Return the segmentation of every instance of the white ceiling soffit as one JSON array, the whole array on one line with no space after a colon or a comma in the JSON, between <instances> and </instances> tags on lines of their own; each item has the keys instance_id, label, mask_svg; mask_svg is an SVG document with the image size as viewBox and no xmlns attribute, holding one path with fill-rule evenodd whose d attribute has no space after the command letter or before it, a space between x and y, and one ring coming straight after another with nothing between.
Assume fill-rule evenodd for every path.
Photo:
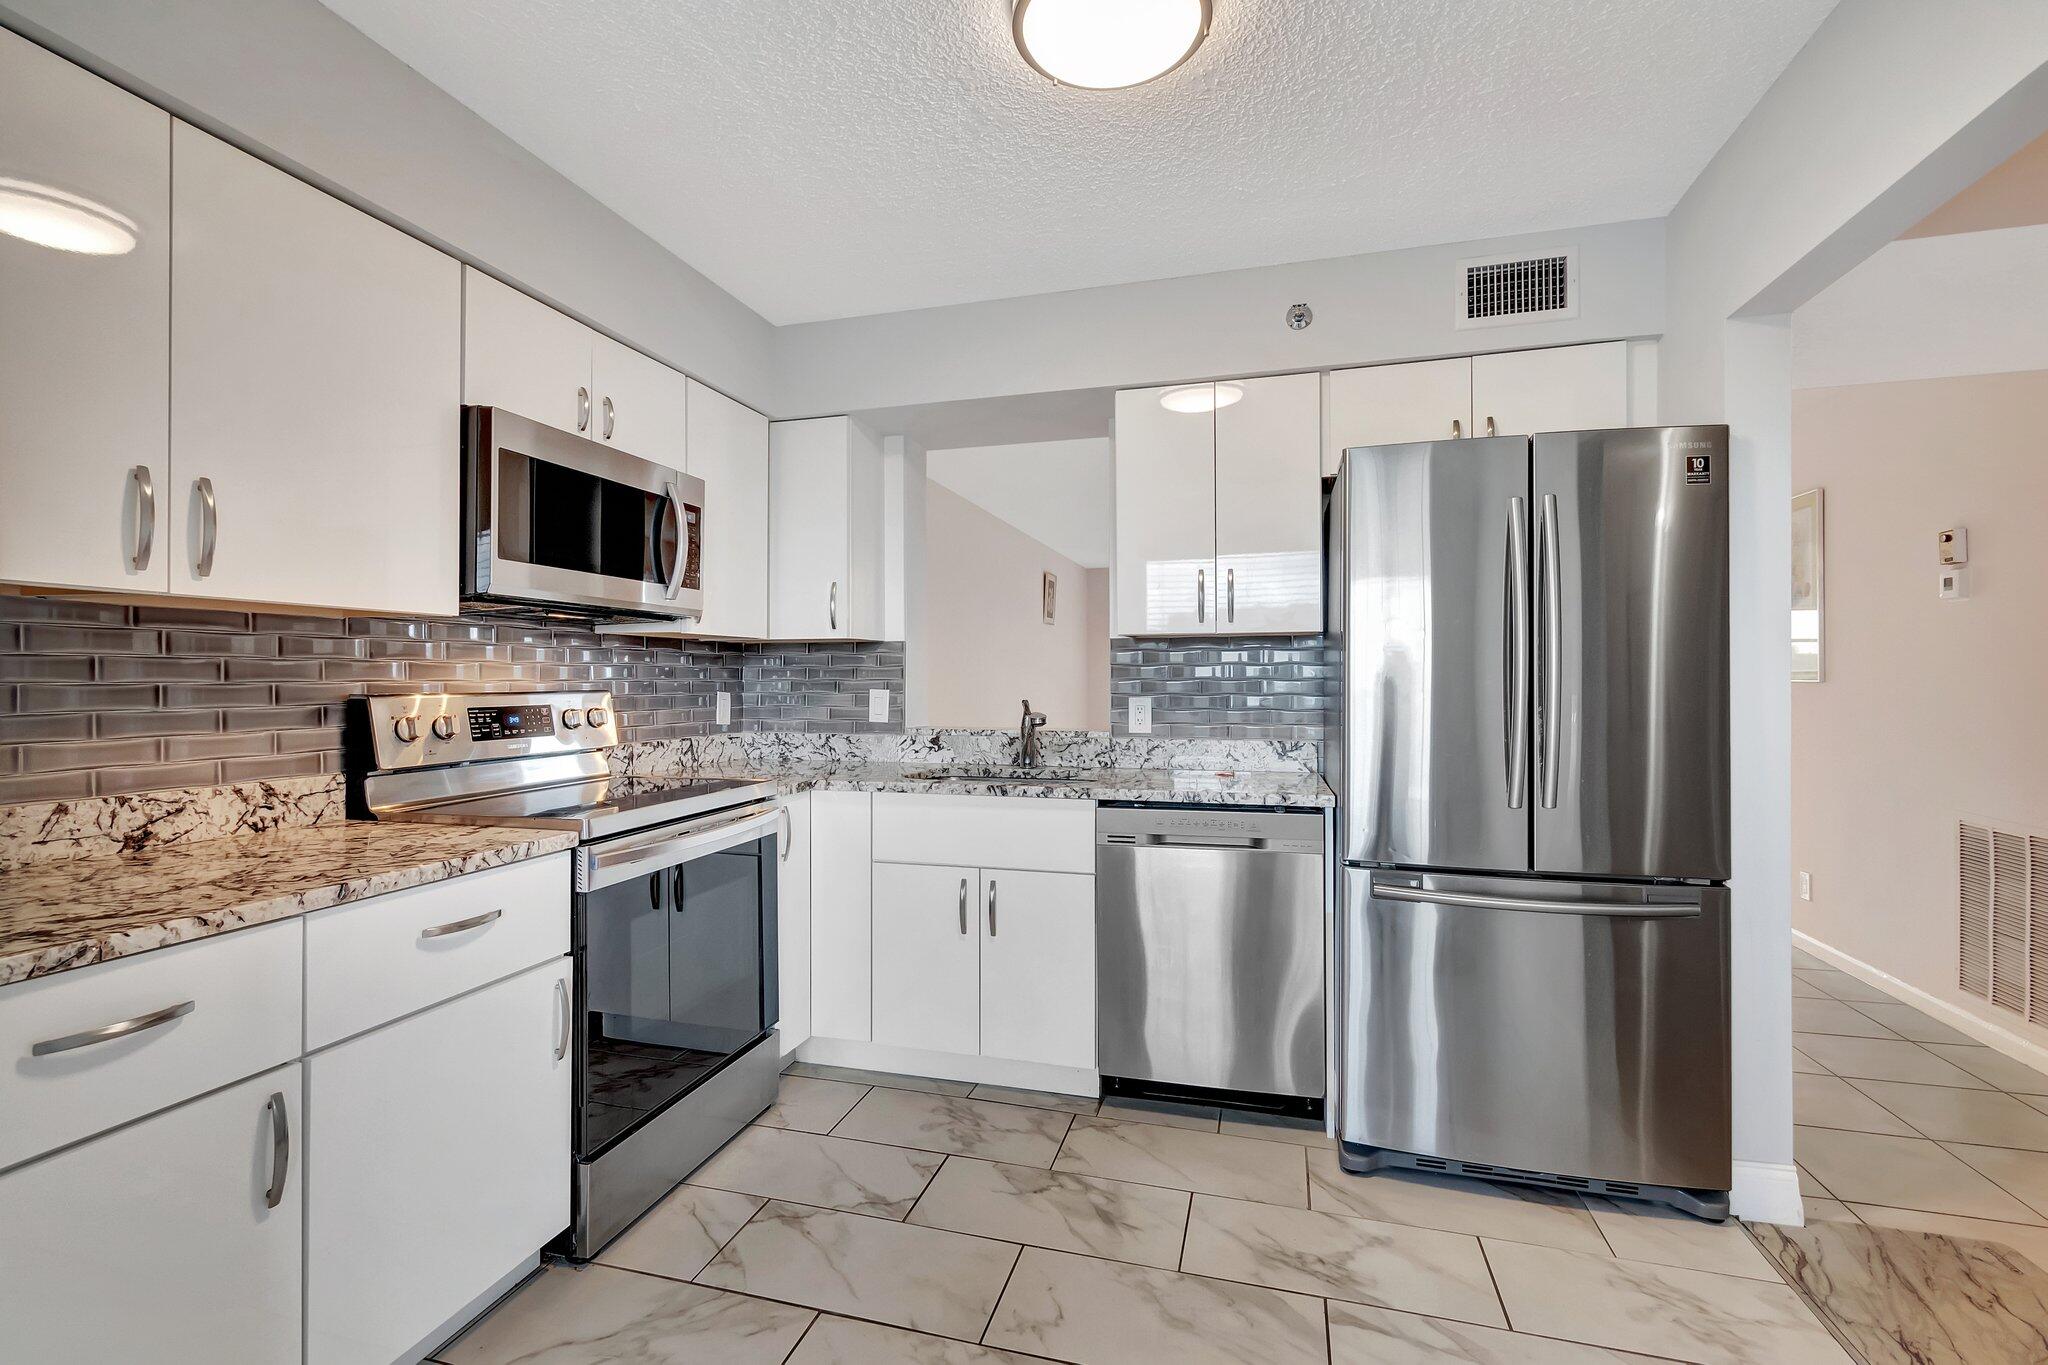
<instances>
[{"instance_id":1,"label":"white ceiling soffit","mask_svg":"<svg viewBox=\"0 0 2048 1365\"><path fill-rule=\"evenodd\" d=\"M1792 314L1794 387L1811 388L2048 369L2048 226L2028 226L1981 232L1915 238L1892 242Z\"/></svg>"},{"instance_id":2,"label":"white ceiling soffit","mask_svg":"<svg viewBox=\"0 0 2048 1365\"><path fill-rule=\"evenodd\" d=\"M1665 215L1836 2L1828 0L1216 0L1213 34L1184 67L1151 84L1113 93L1058 88L1025 66L1010 38L1007 0L758 0L684 4L671 0L326 0L330 8L775 324L905 310Z\"/></svg>"},{"instance_id":3,"label":"white ceiling soffit","mask_svg":"<svg viewBox=\"0 0 2048 1365\"><path fill-rule=\"evenodd\" d=\"M850 414L878 435L902 435L915 445L928 450L1065 441L1110 434L1116 401L1114 389L1092 389L988 397L856 411Z\"/></svg>"},{"instance_id":4,"label":"white ceiling soffit","mask_svg":"<svg viewBox=\"0 0 2048 1365\"><path fill-rule=\"evenodd\" d=\"M927 452L927 477L1085 568L1108 568L1114 539L1114 484L1112 446L1107 437Z\"/></svg>"}]
</instances>

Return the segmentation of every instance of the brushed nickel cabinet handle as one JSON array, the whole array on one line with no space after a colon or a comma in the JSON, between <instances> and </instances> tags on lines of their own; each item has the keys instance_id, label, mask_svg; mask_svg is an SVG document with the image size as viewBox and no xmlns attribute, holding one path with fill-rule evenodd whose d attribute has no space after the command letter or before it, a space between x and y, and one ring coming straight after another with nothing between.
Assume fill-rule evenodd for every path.
<instances>
[{"instance_id":1,"label":"brushed nickel cabinet handle","mask_svg":"<svg viewBox=\"0 0 2048 1365\"><path fill-rule=\"evenodd\" d=\"M148 466L138 464L131 469L130 477L136 491L136 517L133 552L130 558L131 568L138 572L146 569L152 556L154 528L154 495L152 478Z\"/></svg>"},{"instance_id":2,"label":"brushed nickel cabinet handle","mask_svg":"<svg viewBox=\"0 0 2048 1365\"><path fill-rule=\"evenodd\" d=\"M1462 422L1458 419L1453 419L1451 423L1451 435L1453 439L1461 439L1463 435L1462 428Z\"/></svg>"},{"instance_id":3,"label":"brushed nickel cabinet handle","mask_svg":"<svg viewBox=\"0 0 2048 1365\"><path fill-rule=\"evenodd\" d=\"M783 826L783 842L779 860L786 863L792 850L794 837L793 820L788 806L784 805L779 808L778 814Z\"/></svg>"},{"instance_id":4,"label":"brushed nickel cabinet handle","mask_svg":"<svg viewBox=\"0 0 2048 1365\"><path fill-rule=\"evenodd\" d=\"M558 978L554 984L561 1011L561 1027L553 1054L555 1061L560 1062L566 1057L570 1045L571 1035L572 1008L567 984L564 979Z\"/></svg>"},{"instance_id":5,"label":"brushed nickel cabinet handle","mask_svg":"<svg viewBox=\"0 0 2048 1365\"><path fill-rule=\"evenodd\" d=\"M1198 568L1197 575L1197 616L1198 622L1206 622L1206 571Z\"/></svg>"},{"instance_id":6,"label":"brushed nickel cabinet handle","mask_svg":"<svg viewBox=\"0 0 2048 1365\"><path fill-rule=\"evenodd\" d=\"M1226 569L1226 600L1227 608L1226 617L1228 622L1234 623L1235 611L1234 567Z\"/></svg>"},{"instance_id":7,"label":"brushed nickel cabinet handle","mask_svg":"<svg viewBox=\"0 0 2048 1365\"><path fill-rule=\"evenodd\" d=\"M503 913L502 909L496 909L476 915L425 929L420 932L420 939L425 940L450 935L481 927L499 919Z\"/></svg>"},{"instance_id":8,"label":"brushed nickel cabinet handle","mask_svg":"<svg viewBox=\"0 0 2048 1365\"><path fill-rule=\"evenodd\" d=\"M968 933L967 914L968 879L962 878L959 885L958 906L959 932L963 937Z\"/></svg>"},{"instance_id":9,"label":"brushed nickel cabinet handle","mask_svg":"<svg viewBox=\"0 0 2048 1365\"><path fill-rule=\"evenodd\" d=\"M613 400L607 395L602 401L603 424L601 429L603 438L607 440L612 439L615 425L615 411Z\"/></svg>"},{"instance_id":10,"label":"brushed nickel cabinet handle","mask_svg":"<svg viewBox=\"0 0 2048 1365\"><path fill-rule=\"evenodd\" d=\"M210 575L214 560L218 527L217 506L213 486L209 477L201 477L195 481L194 487L201 504L202 545L195 569L195 577L203 579Z\"/></svg>"},{"instance_id":11,"label":"brushed nickel cabinet handle","mask_svg":"<svg viewBox=\"0 0 2048 1365\"><path fill-rule=\"evenodd\" d=\"M988 929L991 939L997 935L997 901L998 897L997 882L992 878L989 883L988 916Z\"/></svg>"},{"instance_id":12,"label":"brushed nickel cabinet handle","mask_svg":"<svg viewBox=\"0 0 2048 1365\"><path fill-rule=\"evenodd\" d=\"M289 1170L290 1156L290 1132L285 1095L275 1091L267 1102L272 1128L271 1178L265 1193L266 1207L274 1209L282 1202Z\"/></svg>"},{"instance_id":13,"label":"brushed nickel cabinet handle","mask_svg":"<svg viewBox=\"0 0 2048 1365\"><path fill-rule=\"evenodd\" d=\"M588 387L579 386L577 391L578 409L576 428L577 432L584 432L588 430L591 414L591 396Z\"/></svg>"},{"instance_id":14,"label":"brushed nickel cabinet handle","mask_svg":"<svg viewBox=\"0 0 2048 1365\"><path fill-rule=\"evenodd\" d=\"M30 1056L40 1057L78 1049L128 1036L161 1026L196 1011L196 1000L186 1000L114 1023L56 1038L35 1042L30 1049Z\"/></svg>"},{"instance_id":15,"label":"brushed nickel cabinet handle","mask_svg":"<svg viewBox=\"0 0 2048 1365\"><path fill-rule=\"evenodd\" d=\"M829 628L834 630L838 629L837 618L838 581L834 580L830 585L828 600L828 616Z\"/></svg>"},{"instance_id":16,"label":"brushed nickel cabinet handle","mask_svg":"<svg viewBox=\"0 0 2048 1365\"><path fill-rule=\"evenodd\" d=\"M1486 423L1485 433L1487 437L1493 437L1497 435L1497 431L1495 419L1491 416L1487 416Z\"/></svg>"}]
</instances>

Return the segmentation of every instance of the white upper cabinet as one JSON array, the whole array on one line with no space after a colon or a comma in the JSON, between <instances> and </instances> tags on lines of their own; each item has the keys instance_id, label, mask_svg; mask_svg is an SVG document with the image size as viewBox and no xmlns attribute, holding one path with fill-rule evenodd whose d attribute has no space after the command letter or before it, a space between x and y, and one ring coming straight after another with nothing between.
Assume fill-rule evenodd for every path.
<instances>
[{"instance_id":1,"label":"white upper cabinet","mask_svg":"<svg viewBox=\"0 0 2048 1365\"><path fill-rule=\"evenodd\" d=\"M1215 413L1176 411L1160 402L1166 394L1213 387L1206 385L1180 385L1116 393L1114 440L1116 507L1113 633L1126 636L1211 633L1215 630L1216 512Z\"/></svg>"},{"instance_id":2,"label":"white upper cabinet","mask_svg":"<svg viewBox=\"0 0 2048 1365\"><path fill-rule=\"evenodd\" d=\"M162 590L167 584L170 483L165 413L169 400L170 210L170 116L17 36L0 29L0 174L90 200L133 225L134 246L124 254L84 254L0 234L0 462L0 580L27 584L125 591Z\"/></svg>"},{"instance_id":3,"label":"white upper cabinet","mask_svg":"<svg viewBox=\"0 0 2048 1365\"><path fill-rule=\"evenodd\" d=\"M704 613L690 633L732 639L761 639L769 635L769 543L770 424L765 416L691 379L689 383L686 472L705 481L706 516L702 562Z\"/></svg>"},{"instance_id":4,"label":"white upper cabinet","mask_svg":"<svg viewBox=\"0 0 2048 1365\"><path fill-rule=\"evenodd\" d=\"M1598 430L1630 425L1627 342L1616 342L1476 356L1472 362L1472 415L1475 434L1521 435L1549 431Z\"/></svg>"},{"instance_id":5,"label":"white upper cabinet","mask_svg":"<svg viewBox=\"0 0 2048 1365\"><path fill-rule=\"evenodd\" d=\"M636 457L680 471L685 469L687 429L686 409L692 381L680 372L604 336L593 334L593 400L596 404L591 435Z\"/></svg>"},{"instance_id":6,"label":"white upper cabinet","mask_svg":"<svg viewBox=\"0 0 2048 1365\"><path fill-rule=\"evenodd\" d=\"M461 269L451 258L186 124L174 123L171 385L170 591L181 595L407 614L452 614L457 606Z\"/></svg>"},{"instance_id":7,"label":"white upper cabinet","mask_svg":"<svg viewBox=\"0 0 2048 1365\"><path fill-rule=\"evenodd\" d=\"M769 635L776 640L876 639L882 623L884 575L881 453L874 438L845 416L772 423L770 427ZM707 511L707 528L715 525Z\"/></svg>"},{"instance_id":8,"label":"white upper cabinet","mask_svg":"<svg viewBox=\"0 0 2048 1365\"><path fill-rule=\"evenodd\" d=\"M1322 473L1331 477L1337 473L1343 451L1349 447L1440 440L1472 435L1472 358L1461 358L1338 370L1328 376L1328 409Z\"/></svg>"},{"instance_id":9,"label":"white upper cabinet","mask_svg":"<svg viewBox=\"0 0 2048 1365\"><path fill-rule=\"evenodd\" d=\"M471 405L499 407L560 430L594 436L593 366L597 335L579 322L473 268L464 267L462 402Z\"/></svg>"},{"instance_id":10,"label":"white upper cabinet","mask_svg":"<svg viewBox=\"0 0 2048 1365\"><path fill-rule=\"evenodd\" d=\"M1310 373L1235 381L1244 397L1215 412L1215 535L1219 596L1209 609L1217 633L1315 633L1322 629L1322 527L1319 458L1320 376Z\"/></svg>"}]
</instances>

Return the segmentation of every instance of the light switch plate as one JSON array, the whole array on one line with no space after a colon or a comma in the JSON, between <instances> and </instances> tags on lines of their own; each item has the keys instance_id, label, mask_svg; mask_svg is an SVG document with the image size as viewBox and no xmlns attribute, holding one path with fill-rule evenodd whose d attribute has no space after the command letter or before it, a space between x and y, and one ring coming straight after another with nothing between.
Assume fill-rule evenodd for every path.
<instances>
[{"instance_id":1,"label":"light switch plate","mask_svg":"<svg viewBox=\"0 0 2048 1365\"><path fill-rule=\"evenodd\" d=\"M1129 704L1129 731L1134 734L1149 734L1152 730L1152 703L1149 697L1133 696Z\"/></svg>"},{"instance_id":2,"label":"light switch plate","mask_svg":"<svg viewBox=\"0 0 2048 1365\"><path fill-rule=\"evenodd\" d=\"M715 709L715 723L719 725L727 725L731 723L731 695L722 691L716 694Z\"/></svg>"},{"instance_id":3,"label":"light switch plate","mask_svg":"<svg viewBox=\"0 0 2048 1365\"><path fill-rule=\"evenodd\" d=\"M1798 873L1799 895L1801 900L1810 902L1812 898L1812 878L1810 872L1802 870Z\"/></svg>"},{"instance_id":4,"label":"light switch plate","mask_svg":"<svg viewBox=\"0 0 2048 1365\"><path fill-rule=\"evenodd\" d=\"M1966 566L1946 567L1939 571L1938 594L1942 600L1963 600L1969 596L1968 572Z\"/></svg>"},{"instance_id":5,"label":"light switch plate","mask_svg":"<svg viewBox=\"0 0 2048 1365\"><path fill-rule=\"evenodd\" d=\"M890 695L887 689L869 689L868 694L868 718L870 722L885 723L890 719Z\"/></svg>"}]
</instances>

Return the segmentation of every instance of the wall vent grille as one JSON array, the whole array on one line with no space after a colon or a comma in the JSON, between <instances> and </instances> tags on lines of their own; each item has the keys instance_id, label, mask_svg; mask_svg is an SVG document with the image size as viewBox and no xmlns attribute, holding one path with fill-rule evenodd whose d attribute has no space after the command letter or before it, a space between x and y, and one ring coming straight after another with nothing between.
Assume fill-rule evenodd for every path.
<instances>
[{"instance_id":1,"label":"wall vent grille","mask_svg":"<svg viewBox=\"0 0 2048 1365\"><path fill-rule=\"evenodd\" d=\"M1458 328L1489 326L1574 317L1578 314L1577 252L1567 249L1533 255L1468 259L1458 262Z\"/></svg>"},{"instance_id":2,"label":"wall vent grille","mask_svg":"<svg viewBox=\"0 0 2048 1365\"><path fill-rule=\"evenodd\" d=\"M1960 989L2037 1023L2048 1024L2048 838L1963 821L1958 825Z\"/></svg>"}]
</instances>

